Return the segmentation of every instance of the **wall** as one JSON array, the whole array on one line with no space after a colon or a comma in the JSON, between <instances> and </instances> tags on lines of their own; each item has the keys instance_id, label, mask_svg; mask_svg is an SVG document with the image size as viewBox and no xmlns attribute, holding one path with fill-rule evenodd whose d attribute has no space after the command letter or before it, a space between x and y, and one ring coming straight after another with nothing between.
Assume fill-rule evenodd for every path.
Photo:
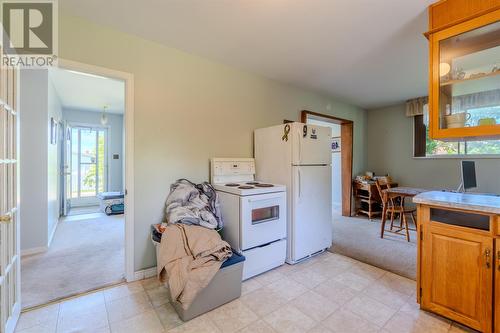
<instances>
[{"instance_id":1,"label":"wall","mask_svg":"<svg viewBox=\"0 0 500 333\"><path fill-rule=\"evenodd\" d=\"M123 159L123 115L108 113L108 122L106 126L108 130L108 191L122 191L123 189L122 179ZM69 122L102 126L100 122L101 117L101 113L79 110L64 109L63 114L63 119ZM119 159L114 160L112 157L113 154L119 154Z\"/></svg>"},{"instance_id":2,"label":"wall","mask_svg":"<svg viewBox=\"0 0 500 333\"><path fill-rule=\"evenodd\" d=\"M460 173L459 158L413 158L413 119L405 116L405 104L391 107L367 111L368 125L367 135L368 149L367 169L381 175L388 173L401 185L429 188L441 188L456 189L460 182ZM483 192L500 193L500 158L484 158L475 160L478 185L477 191Z\"/></svg>"},{"instance_id":3,"label":"wall","mask_svg":"<svg viewBox=\"0 0 500 333\"><path fill-rule=\"evenodd\" d=\"M20 87L21 93L19 118L20 122L20 208L22 216L21 227L21 250L46 248L48 243L48 225L47 220L48 214L48 153L48 121L47 117L48 113L48 75L47 71L37 70L21 70L20 77Z\"/></svg>"},{"instance_id":4,"label":"wall","mask_svg":"<svg viewBox=\"0 0 500 333\"><path fill-rule=\"evenodd\" d=\"M46 135L48 157L47 164L48 164L47 173L47 183L48 221L48 242L49 246L55 231L59 219L60 207L60 153L61 145L58 139L56 144L51 144L50 139L51 141L51 117L58 123L62 120L62 108L61 103L51 79L51 75L49 72L48 77L49 79L47 85L48 106L47 113L47 137Z\"/></svg>"},{"instance_id":5,"label":"wall","mask_svg":"<svg viewBox=\"0 0 500 333\"><path fill-rule=\"evenodd\" d=\"M94 24L82 19L61 14L59 21L59 51L62 58L105 67L134 74L135 94L134 159L135 169L135 270L155 266L154 249L149 237L149 225L162 221L164 204L170 185L178 178L185 177L197 182L209 180L209 157L247 157L253 155L253 129L279 124L285 119L299 119L300 111L304 109L336 115L340 117L355 120L354 168L357 172L365 169L365 112L359 108L335 101L331 98L258 76L123 33ZM331 111L326 110L327 104L331 104Z\"/></svg>"}]
</instances>

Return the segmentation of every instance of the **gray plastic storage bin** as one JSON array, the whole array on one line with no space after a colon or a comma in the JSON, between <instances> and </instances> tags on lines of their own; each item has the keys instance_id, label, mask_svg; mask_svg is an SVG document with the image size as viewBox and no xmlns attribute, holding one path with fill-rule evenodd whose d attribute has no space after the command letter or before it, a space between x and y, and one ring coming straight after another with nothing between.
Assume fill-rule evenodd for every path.
<instances>
[{"instance_id":1,"label":"gray plastic storage bin","mask_svg":"<svg viewBox=\"0 0 500 333\"><path fill-rule=\"evenodd\" d=\"M179 316L183 321L187 321L240 297L241 293L243 265L246 258L233 252L232 256L224 262L219 271L208 285L197 296L189 308L185 311L179 302L173 301L168 293L169 300L176 310ZM159 249L159 243L157 237L152 236L152 241L156 248L157 256ZM168 286L166 285L168 291Z\"/></svg>"}]
</instances>

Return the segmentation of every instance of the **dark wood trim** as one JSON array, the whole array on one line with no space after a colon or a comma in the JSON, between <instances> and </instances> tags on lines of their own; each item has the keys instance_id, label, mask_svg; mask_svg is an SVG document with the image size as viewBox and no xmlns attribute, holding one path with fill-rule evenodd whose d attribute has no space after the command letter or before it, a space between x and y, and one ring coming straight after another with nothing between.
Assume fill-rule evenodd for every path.
<instances>
[{"instance_id":1,"label":"dark wood trim","mask_svg":"<svg viewBox=\"0 0 500 333\"><path fill-rule=\"evenodd\" d=\"M305 124L309 115L318 118L324 118L320 120L322 120L341 125L347 123L353 123L353 121L340 118L326 114L323 114L311 111L306 110L302 110L301 113L301 122Z\"/></svg>"},{"instance_id":2,"label":"dark wood trim","mask_svg":"<svg viewBox=\"0 0 500 333\"><path fill-rule=\"evenodd\" d=\"M427 132L426 127L423 121L423 115L414 116L414 157L426 157L426 140Z\"/></svg>"},{"instance_id":3,"label":"dark wood trim","mask_svg":"<svg viewBox=\"0 0 500 333\"><path fill-rule=\"evenodd\" d=\"M342 216L351 216L352 200L352 186L353 146L353 121L336 117L331 115L318 113L311 111L303 110L301 113L301 123L307 123L308 116L321 120L341 125L341 144L342 146L341 151L342 197Z\"/></svg>"},{"instance_id":4,"label":"dark wood trim","mask_svg":"<svg viewBox=\"0 0 500 333\"><path fill-rule=\"evenodd\" d=\"M342 168L341 172L342 176L342 216L351 216L352 200L352 185L353 147L353 122L341 124L341 162Z\"/></svg>"}]
</instances>

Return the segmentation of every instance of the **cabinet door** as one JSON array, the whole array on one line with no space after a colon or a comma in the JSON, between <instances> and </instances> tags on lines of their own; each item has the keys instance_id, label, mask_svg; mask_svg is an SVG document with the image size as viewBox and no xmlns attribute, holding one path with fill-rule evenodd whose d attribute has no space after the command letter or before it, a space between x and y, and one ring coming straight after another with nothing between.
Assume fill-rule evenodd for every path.
<instances>
[{"instance_id":1,"label":"cabinet door","mask_svg":"<svg viewBox=\"0 0 500 333\"><path fill-rule=\"evenodd\" d=\"M464 228L449 226L444 226L438 223L431 222L424 227L422 252L423 252L422 264L425 268L422 277L422 299L421 304L424 309L437 313L482 332L492 332L492 312L493 270L494 263L493 252L493 240L490 236L464 231Z\"/></svg>"},{"instance_id":2,"label":"cabinet door","mask_svg":"<svg viewBox=\"0 0 500 333\"><path fill-rule=\"evenodd\" d=\"M431 59L430 111L431 111L430 130L432 139L453 138L457 139L471 137L494 137L500 135L500 69L498 61L500 57L500 9L490 13L448 28L433 34L430 39Z\"/></svg>"},{"instance_id":3,"label":"cabinet door","mask_svg":"<svg viewBox=\"0 0 500 333\"><path fill-rule=\"evenodd\" d=\"M494 267L495 285L494 303L494 307L495 315L494 313L495 327L495 333L500 333L500 239L496 239L495 242L496 255L495 259L496 259ZM497 224L500 223L500 217L497 217Z\"/></svg>"}]
</instances>

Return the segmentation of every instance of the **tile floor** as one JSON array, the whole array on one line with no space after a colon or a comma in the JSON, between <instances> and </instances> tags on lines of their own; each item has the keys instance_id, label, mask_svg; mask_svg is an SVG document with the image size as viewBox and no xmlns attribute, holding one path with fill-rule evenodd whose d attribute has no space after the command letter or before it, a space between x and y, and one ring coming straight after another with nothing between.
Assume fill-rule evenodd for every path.
<instances>
[{"instance_id":1,"label":"tile floor","mask_svg":"<svg viewBox=\"0 0 500 333\"><path fill-rule=\"evenodd\" d=\"M244 282L242 297L195 319L185 323L181 321L167 300L166 289L154 278L121 285L44 307L22 314L16 332L20 333L105 332L142 332L224 332L329 332L350 333L375 332L390 333L421 332L473 332L450 321L419 310L415 300L415 282L349 258L328 252L294 266L286 265Z\"/></svg>"}]
</instances>

